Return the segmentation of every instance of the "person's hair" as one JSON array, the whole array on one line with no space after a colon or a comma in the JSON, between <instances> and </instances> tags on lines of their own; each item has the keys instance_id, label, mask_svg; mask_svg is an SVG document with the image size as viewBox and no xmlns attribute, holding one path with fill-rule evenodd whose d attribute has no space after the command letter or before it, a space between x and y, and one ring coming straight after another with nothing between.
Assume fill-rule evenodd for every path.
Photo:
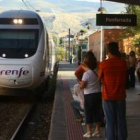
<instances>
[{"instance_id":1,"label":"person's hair","mask_svg":"<svg viewBox=\"0 0 140 140\"><path fill-rule=\"evenodd\" d=\"M117 42L111 42L107 44L107 46L108 52L109 52L113 55L114 55L118 56L119 54L119 47Z\"/></svg>"},{"instance_id":2,"label":"person's hair","mask_svg":"<svg viewBox=\"0 0 140 140\"><path fill-rule=\"evenodd\" d=\"M134 51L130 51L129 55L132 57L135 57L135 52Z\"/></svg>"},{"instance_id":3,"label":"person's hair","mask_svg":"<svg viewBox=\"0 0 140 140\"><path fill-rule=\"evenodd\" d=\"M85 61L86 59L85 64L92 70L94 70L97 66L97 60L95 56L92 51L88 51L85 56Z\"/></svg>"},{"instance_id":4,"label":"person's hair","mask_svg":"<svg viewBox=\"0 0 140 140\"><path fill-rule=\"evenodd\" d=\"M121 53L121 58L126 59L126 53L124 52Z\"/></svg>"}]
</instances>

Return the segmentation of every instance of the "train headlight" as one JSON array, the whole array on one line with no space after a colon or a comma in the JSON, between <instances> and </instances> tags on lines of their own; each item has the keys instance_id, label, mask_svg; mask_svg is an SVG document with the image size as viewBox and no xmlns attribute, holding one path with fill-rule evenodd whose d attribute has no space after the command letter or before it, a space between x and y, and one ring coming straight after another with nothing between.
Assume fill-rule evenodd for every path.
<instances>
[{"instance_id":1,"label":"train headlight","mask_svg":"<svg viewBox=\"0 0 140 140\"><path fill-rule=\"evenodd\" d=\"M17 21L19 20L15 19L13 20L14 24L17 24L19 22Z\"/></svg>"},{"instance_id":2,"label":"train headlight","mask_svg":"<svg viewBox=\"0 0 140 140\"><path fill-rule=\"evenodd\" d=\"M28 57L30 56L27 54L25 54L26 59Z\"/></svg>"},{"instance_id":3,"label":"train headlight","mask_svg":"<svg viewBox=\"0 0 140 140\"><path fill-rule=\"evenodd\" d=\"M6 54L2 54L2 57L6 57Z\"/></svg>"},{"instance_id":4,"label":"train headlight","mask_svg":"<svg viewBox=\"0 0 140 140\"><path fill-rule=\"evenodd\" d=\"M23 20L21 19L14 19L13 22L15 24L22 24L23 22Z\"/></svg>"},{"instance_id":5,"label":"train headlight","mask_svg":"<svg viewBox=\"0 0 140 140\"><path fill-rule=\"evenodd\" d=\"M21 24L23 23L23 20L22 19L18 19L18 23Z\"/></svg>"}]
</instances>

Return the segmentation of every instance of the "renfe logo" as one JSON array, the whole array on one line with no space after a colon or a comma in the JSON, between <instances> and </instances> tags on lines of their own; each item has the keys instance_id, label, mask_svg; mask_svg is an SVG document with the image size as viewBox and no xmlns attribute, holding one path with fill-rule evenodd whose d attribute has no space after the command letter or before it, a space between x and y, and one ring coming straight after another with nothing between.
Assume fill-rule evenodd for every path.
<instances>
[{"instance_id":1,"label":"renfe logo","mask_svg":"<svg viewBox=\"0 0 140 140\"><path fill-rule=\"evenodd\" d=\"M17 75L17 78L21 77L21 75L26 75L30 72L27 70L23 70L23 67L18 70L0 70L0 75Z\"/></svg>"}]
</instances>

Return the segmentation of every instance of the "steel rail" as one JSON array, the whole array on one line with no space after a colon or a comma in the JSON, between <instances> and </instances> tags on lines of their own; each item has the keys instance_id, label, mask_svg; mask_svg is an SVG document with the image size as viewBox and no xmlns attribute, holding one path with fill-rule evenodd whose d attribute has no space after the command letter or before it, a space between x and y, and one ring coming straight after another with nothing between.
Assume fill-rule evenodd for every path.
<instances>
[{"instance_id":1,"label":"steel rail","mask_svg":"<svg viewBox=\"0 0 140 140\"><path fill-rule=\"evenodd\" d=\"M28 120L32 113L36 105L36 101L34 101L32 105L30 107L27 112L24 116L17 128L12 136L10 140L18 140L18 138L25 125L27 124Z\"/></svg>"}]
</instances>

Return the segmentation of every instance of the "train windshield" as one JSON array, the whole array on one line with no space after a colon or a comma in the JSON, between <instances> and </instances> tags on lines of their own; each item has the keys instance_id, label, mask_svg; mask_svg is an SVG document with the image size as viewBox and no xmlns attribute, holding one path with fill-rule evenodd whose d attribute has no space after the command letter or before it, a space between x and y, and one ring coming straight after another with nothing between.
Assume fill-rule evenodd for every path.
<instances>
[{"instance_id":1,"label":"train windshield","mask_svg":"<svg viewBox=\"0 0 140 140\"><path fill-rule=\"evenodd\" d=\"M38 30L34 29L30 30L17 30L13 29L15 30L0 30L0 55L1 57L10 58L23 58L30 57L34 55L37 49L38 41Z\"/></svg>"}]
</instances>

